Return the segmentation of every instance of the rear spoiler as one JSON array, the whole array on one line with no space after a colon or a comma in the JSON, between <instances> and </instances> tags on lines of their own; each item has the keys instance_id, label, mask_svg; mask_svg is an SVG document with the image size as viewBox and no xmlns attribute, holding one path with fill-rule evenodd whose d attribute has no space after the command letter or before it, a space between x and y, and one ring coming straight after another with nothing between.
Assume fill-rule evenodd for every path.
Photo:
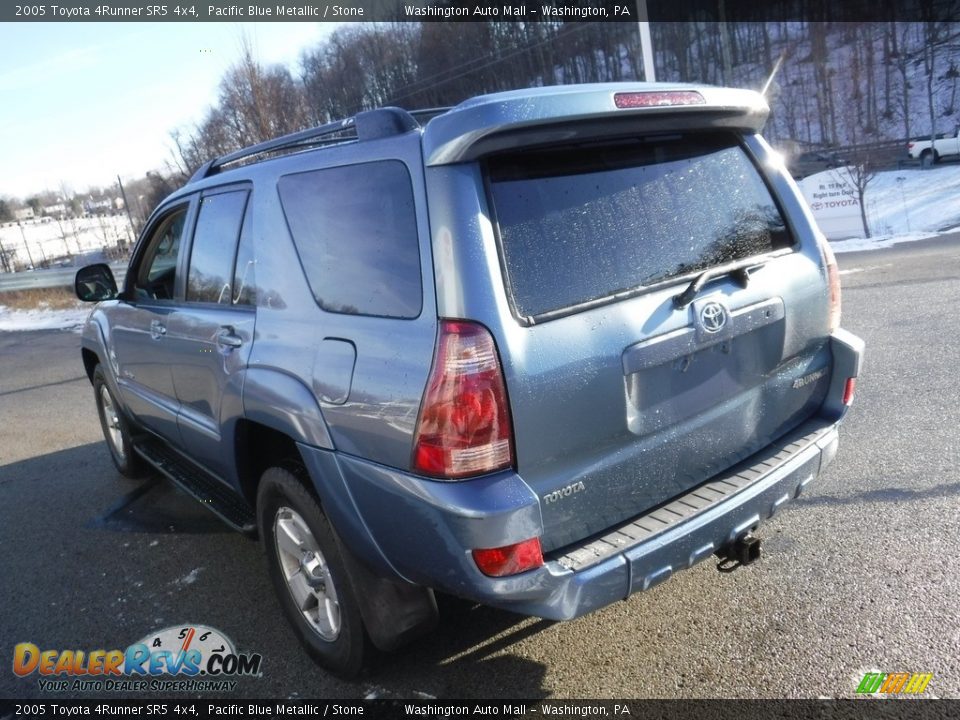
<instances>
[{"instance_id":1,"label":"rear spoiler","mask_svg":"<svg viewBox=\"0 0 960 720\"><path fill-rule=\"evenodd\" d=\"M426 164L432 166L471 161L488 154L525 147L546 145L590 139L631 135L639 132L665 132L710 128L725 128L756 132L762 128L770 111L764 97L755 91L707 86L659 83L610 83L602 84L558 86L500 93L474 98L431 120L423 132L423 147Z\"/></svg>"}]
</instances>

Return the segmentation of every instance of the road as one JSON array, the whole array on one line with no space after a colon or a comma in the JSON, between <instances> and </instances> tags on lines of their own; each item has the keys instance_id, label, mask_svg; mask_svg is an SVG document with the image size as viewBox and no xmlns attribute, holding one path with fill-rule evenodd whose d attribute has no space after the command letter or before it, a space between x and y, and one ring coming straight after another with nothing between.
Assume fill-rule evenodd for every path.
<instances>
[{"instance_id":1,"label":"road","mask_svg":"<svg viewBox=\"0 0 960 720\"><path fill-rule=\"evenodd\" d=\"M677 697L850 697L864 672L933 672L927 695L960 697L960 571L960 406L956 366L960 353L960 236L873 252L839 255L844 281L844 326L865 338L868 352L854 407L845 424L838 459L803 498L761 529L765 554L761 563L723 575L708 561L652 590L574 622L556 625L441 597L441 628L420 643L384 659L360 682L338 681L316 668L296 644L269 586L260 545L228 532L217 520L162 481L130 482L116 475L101 439L91 389L81 371L78 336L70 332L0 333L0 677L0 697L39 696L36 676L19 680L9 671L14 642L30 641L45 649L125 647L153 630L180 623L203 623L223 630L243 650L263 653L262 676L241 681L232 697L411 697L418 693L440 697L610 698Z\"/></svg>"}]
</instances>

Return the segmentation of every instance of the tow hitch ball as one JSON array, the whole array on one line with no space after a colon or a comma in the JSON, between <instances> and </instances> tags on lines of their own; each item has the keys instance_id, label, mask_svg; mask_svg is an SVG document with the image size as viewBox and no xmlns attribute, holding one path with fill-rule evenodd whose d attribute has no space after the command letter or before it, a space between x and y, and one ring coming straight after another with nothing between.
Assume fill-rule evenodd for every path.
<instances>
[{"instance_id":1,"label":"tow hitch ball","mask_svg":"<svg viewBox=\"0 0 960 720\"><path fill-rule=\"evenodd\" d=\"M748 533L723 547L716 554L721 558L716 568L721 572L732 572L742 566L748 565L759 559L761 555L761 539Z\"/></svg>"}]
</instances>

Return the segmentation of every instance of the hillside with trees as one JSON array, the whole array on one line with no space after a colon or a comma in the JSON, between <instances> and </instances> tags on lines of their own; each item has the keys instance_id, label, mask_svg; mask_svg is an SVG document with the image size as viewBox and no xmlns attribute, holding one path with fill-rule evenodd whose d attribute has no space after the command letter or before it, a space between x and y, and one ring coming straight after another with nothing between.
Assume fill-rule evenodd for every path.
<instances>
[{"instance_id":1,"label":"hillside with trees","mask_svg":"<svg viewBox=\"0 0 960 720\"><path fill-rule=\"evenodd\" d=\"M261 66L248 44L240 61L224 77L216 100L199 126L175 130L175 173L181 181L206 159L285 133L384 105L423 108L451 105L477 94L547 84L635 80L643 77L637 27L631 23L545 22L485 23L404 23L350 26L339 29L325 42L304 52L297 67ZM772 141L827 147L907 138L952 130L958 122L958 81L960 77L960 24L937 22L830 23L797 21L774 23L659 22L651 24L657 79L761 88L778 64L778 71L767 93L773 113L764 134Z\"/></svg>"}]
</instances>

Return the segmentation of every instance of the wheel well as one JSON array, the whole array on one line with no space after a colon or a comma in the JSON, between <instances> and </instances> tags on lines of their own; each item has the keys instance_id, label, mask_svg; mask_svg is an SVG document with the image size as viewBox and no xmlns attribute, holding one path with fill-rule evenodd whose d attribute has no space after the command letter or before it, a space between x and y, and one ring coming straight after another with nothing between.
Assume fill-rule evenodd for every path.
<instances>
[{"instance_id":1,"label":"wheel well","mask_svg":"<svg viewBox=\"0 0 960 720\"><path fill-rule=\"evenodd\" d=\"M96 367L100 361L97 355L92 351L82 347L82 358L88 379L92 382L93 380L93 374Z\"/></svg>"},{"instance_id":2,"label":"wheel well","mask_svg":"<svg viewBox=\"0 0 960 720\"><path fill-rule=\"evenodd\" d=\"M239 420L236 427L235 440L236 467L243 495L253 508L256 504L256 498L259 481L264 471L271 467L293 460L299 463L302 459L293 439L281 432L267 426L247 420Z\"/></svg>"}]
</instances>

